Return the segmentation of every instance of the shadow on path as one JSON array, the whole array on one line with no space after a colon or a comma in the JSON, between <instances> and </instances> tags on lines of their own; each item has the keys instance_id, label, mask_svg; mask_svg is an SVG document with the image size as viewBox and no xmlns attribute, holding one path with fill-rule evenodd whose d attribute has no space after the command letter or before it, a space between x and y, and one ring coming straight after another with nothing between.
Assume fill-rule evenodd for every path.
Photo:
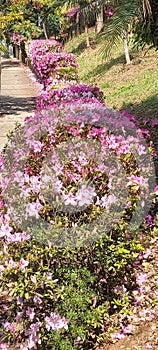
<instances>
[{"instance_id":1,"label":"shadow on path","mask_svg":"<svg viewBox=\"0 0 158 350\"><path fill-rule=\"evenodd\" d=\"M16 60L15 61L10 59L6 59L5 61L4 57L1 63L1 67L3 71L4 68L17 67L19 67L20 63L20 61Z\"/></svg>"},{"instance_id":2,"label":"shadow on path","mask_svg":"<svg viewBox=\"0 0 158 350\"><path fill-rule=\"evenodd\" d=\"M7 96L3 96L2 94L1 98L0 109L1 116L3 114L12 114L17 115L21 112L31 112L35 109L35 105L36 97L20 97L22 98Z\"/></svg>"}]
</instances>

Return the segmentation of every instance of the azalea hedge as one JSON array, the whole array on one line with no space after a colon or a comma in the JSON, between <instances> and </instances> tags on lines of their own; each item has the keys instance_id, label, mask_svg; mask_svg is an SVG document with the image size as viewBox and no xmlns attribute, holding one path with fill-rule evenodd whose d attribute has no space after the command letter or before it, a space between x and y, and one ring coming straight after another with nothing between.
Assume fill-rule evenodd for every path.
<instances>
[{"instance_id":1,"label":"azalea hedge","mask_svg":"<svg viewBox=\"0 0 158 350\"><path fill-rule=\"evenodd\" d=\"M63 52L61 44L54 40L36 40L30 44L28 51L28 56L31 61L31 65L35 73L44 86L45 87L50 84L54 84L54 81L62 80L67 81L71 80L75 80L78 78L77 71L77 65L74 54Z\"/></svg>"},{"instance_id":2,"label":"azalea hedge","mask_svg":"<svg viewBox=\"0 0 158 350\"><path fill-rule=\"evenodd\" d=\"M138 306L138 295L142 281L139 269L142 262L151 256L147 253L143 237L154 228L154 223L148 213L150 206L157 202L158 189L155 185L155 177L153 163L154 149L144 138L144 133L133 124L132 117L125 111L121 113L108 108L103 101L103 95L98 88L74 81L74 71L68 76L57 75L67 54L60 52L52 53L52 46L43 54L41 49L45 44L43 40L42 45L37 43L40 58L46 68L40 68L38 72L43 83L42 95L37 100L37 108L33 116L26 118L23 125L17 127L10 136L1 156L0 240L1 249L0 262L0 287L1 297L0 306L1 310L0 349L9 349L11 344L21 350L36 349L57 350L92 349L104 340L115 341L132 332L131 317L131 306ZM74 56L68 63L77 67ZM33 57L34 66L41 61ZM51 52L51 64L46 59ZM53 57L60 57L62 58L53 62Z\"/></svg>"}]
</instances>

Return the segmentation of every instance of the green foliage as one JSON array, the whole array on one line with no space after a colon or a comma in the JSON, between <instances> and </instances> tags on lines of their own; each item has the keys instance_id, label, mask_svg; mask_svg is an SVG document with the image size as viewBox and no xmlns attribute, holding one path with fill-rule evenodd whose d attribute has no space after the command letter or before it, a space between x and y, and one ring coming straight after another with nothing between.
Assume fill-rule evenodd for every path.
<instances>
[{"instance_id":1,"label":"green foliage","mask_svg":"<svg viewBox=\"0 0 158 350\"><path fill-rule=\"evenodd\" d=\"M14 311L15 319L18 312L23 312L23 325L27 329L29 320L26 311L28 307L35 307L36 319L43 320L53 310L63 316L68 320L68 331L64 330L45 334L43 329L42 344L38 349L75 349L91 349L99 336L103 333L104 326L109 320L109 315L119 311L124 315L127 315L130 302L130 293L135 280L134 277L134 262L142 247L138 247L138 239L134 238L130 240L125 237L124 230L116 227L116 231L111 236L107 235L91 246L86 246L81 248L67 249L62 249L45 246L33 240L28 242L14 243L8 246L7 257L14 260L16 264L21 257L30 263L23 273L18 268L14 268L8 265L3 274L3 279L0 280L1 290L8 288L8 301L4 302ZM6 329L4 335L4 340L10 339L11 344L16 342L16 333L10 334ZM120 293L118 286L126 285L127 290L125 294ZM40 298L42 303L42 307L33 301L34 296ZM7 321L11 322L10 315L6 313ZM136 250L136 256L132 259L132 253ZM3 263L5 258L2 253L1 258ZM20 296L21 304L17 303ZM131 268L127 267L130 263ZM12 286L9 285L12 280ZM3 252L3 244L1 247Z\"/></svg>"}]
</instances>

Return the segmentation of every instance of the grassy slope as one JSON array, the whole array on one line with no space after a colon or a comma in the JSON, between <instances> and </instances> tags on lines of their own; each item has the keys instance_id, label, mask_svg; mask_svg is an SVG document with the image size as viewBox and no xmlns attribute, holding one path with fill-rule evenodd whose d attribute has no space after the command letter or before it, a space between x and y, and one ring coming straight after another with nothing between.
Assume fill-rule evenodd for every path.
<instances>
[{"instance_id":1,"label":"grassy slope","mask_svg":"<svg viewBox=\"0 0 158 350\"><path fill-rule=\"evenodd\" d=\"M79 71L81 80L89 84L96 84L104 93L106 102L108 106L116 109L120 109L124 108L135 113L140 118L147 116L151 118L158 118L158 52L152 49L147 52L140 52L136 54L131 53L134 58L131 65L127 66L125 64L123 49L121 44L113 50L111 58L103 61L101 55L99 54L100 49L104 42L102 38L101 44L92 44L92 48L88 50L85 47L85 37L83 33L82 35L69 41L65 46L65 51L72 52L77 55L77 59L79 66ZM92 31L90 35L94 37L94 32Z\"/></svg>"}]
</instances>

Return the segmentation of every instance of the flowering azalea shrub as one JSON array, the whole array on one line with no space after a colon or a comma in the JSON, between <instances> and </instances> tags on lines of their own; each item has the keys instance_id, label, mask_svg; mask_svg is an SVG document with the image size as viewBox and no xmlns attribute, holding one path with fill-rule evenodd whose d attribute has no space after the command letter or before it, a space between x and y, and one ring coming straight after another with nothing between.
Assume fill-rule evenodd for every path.
<instances>
[{"instance_id":1,"label":"flowering azalea shrub","mask_svg":"<svg viewBox=\"0 0 158 350\"><path fill-rule=\"evenodd\" d=\"M36 40L38 39L34 40L33 40L29 43L28 52L29 57L32 59L32 63L34 66L34 61L36 65L36 58L44 56L46 53L51 52L60 52L64 49L63 48L62 44L55 40L47 39Z\"/></svg>"},{"instance_id":2,"label":"flowering azalea shrub","mask_svg":"<svg viewBox=\"0 0 158 350\"><path fill-rule=\"evenodd\" d=\"M58 89L53 87L53 89L51 84L46 90L45 89L42 93L37 99L37 109L43 109L46 107L50 107L57 103L64 103L77 101L77 99L81 99L87 102L91 102L103 101L104 98L102 93L97 86L91 86L81 83L74 83L70 82L72 83L62 84Z\"/></svg>"},{"instance_id":3,"label":"flowering azalea shrub","mask_svg":"<svg viewBox=\"0 0 158 350\"><path fill-rule=\"evenodd\" d=\"M75 60L75 56L73 54L62 52L52 52L52 50L49 51L49 50L42 54L32 50L30 55L31 59L31 64L33 68L33 69L37 76L43 83L44 87L45 87L49 84L51 84L53 80L57 79L58 80L64 80L68 81L72 80L76 80L78 76L77 73L77 64Z\"/></svg>"},{"instance_id":4,"label":"flowering azalea shrub","mask_svg":"<svg viewBox=\"0 0 158 350\"><path fill-rule=\"evenodd\" d=\"M130 333L131 329L128 323L129 304L135 301L133 292L136 288L138 277L135 273L136 263L144 249L137 233L136 222L140 224L144 217L142 211L147 210L153 173L150 151L140 137L140 133L133 130L131 122L121 114L109 109L102 103L79 103L61 104L52 108L36 111L34 116L26 118L23 126L17 128L16 133L11 136L1 159L1 231L0 280L1 302L1 345L7 347L11 344L17 344L20 350L37 349L92 349L94 344L102 337L105 331L109 334L114 334L114 338ZM117 312L123 313L120 324L113 326L110 316Z\"/></svg>"}]
</instances>

